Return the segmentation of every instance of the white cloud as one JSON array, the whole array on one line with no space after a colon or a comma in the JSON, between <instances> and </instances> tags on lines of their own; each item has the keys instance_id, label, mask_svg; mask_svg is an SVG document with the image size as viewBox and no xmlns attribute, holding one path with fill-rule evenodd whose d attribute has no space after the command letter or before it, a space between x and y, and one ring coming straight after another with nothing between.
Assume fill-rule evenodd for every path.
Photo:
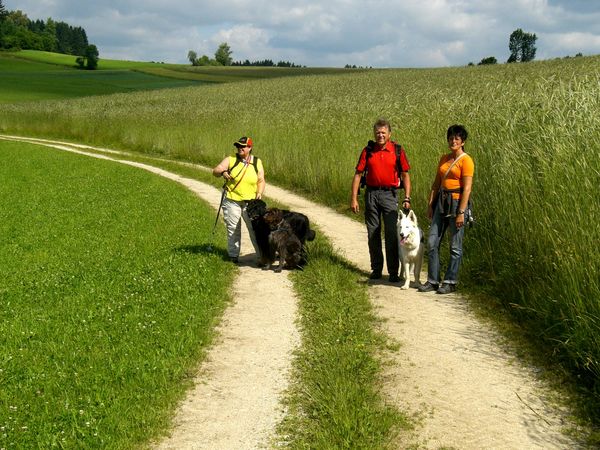
<instances>
[{"instance_id":1,"label":"white cloud","mask_svg":"<svg viewBox=\"0 0 600 450\"><path fill-rule=\"evenodd\" d=\"M216 49L221 43L226 42L232 50L232 57L234 61L239 61L244 59L259 60L272 58L272 51L269 45L269 34L264 30L248 25L237 25L227 30L221 30L214 34L209 41L212 49ZM243 58L237 55L253 55L252 58L245 56Z\"/></svg>"},{"instance_id":2,"label":"white cloud","mask_svg":"<svg viewBox=\"0 0 600 450\"><path fill-rule=\"evenodd\" d=\"M21 9L33 19L51 17L85 29L90 42L98 46L102 57L186 63L188 49L212 56L220 42L227 42L232 49L234 60L257 59L287 60L300 64L342 66L346 64L380 67L412 66L417 67L459 65L480 61L483 57L494 56L500 61L507 60L509 35L517 28L537 34L538 59L564 56L581 51L586 54L600 54L600 3L596 1L572 0L406 0L400 2L385 2L381 0L281 0L274 2L267 0L171 0L167 3L160 0L5 0L6 9Z\"/></svg>"},{"instance_id":3,"label":"white cloud","mask_svg":"<svg viewBox=\"0 0 600 450\"><path fill-rule=\"evenodd\" d=\"M572 56L580 52L587 55L593 54L597 54L600 47L600 35L595 35L590 33L576 32L571 32L567 33L544 34L538 36L538 40L543 40L546 44L544 47L544 52L541 56L547 55L551 58L551 54L545 48L550 48L564 56L568 55Z\"/></svg>"}]
</instances>

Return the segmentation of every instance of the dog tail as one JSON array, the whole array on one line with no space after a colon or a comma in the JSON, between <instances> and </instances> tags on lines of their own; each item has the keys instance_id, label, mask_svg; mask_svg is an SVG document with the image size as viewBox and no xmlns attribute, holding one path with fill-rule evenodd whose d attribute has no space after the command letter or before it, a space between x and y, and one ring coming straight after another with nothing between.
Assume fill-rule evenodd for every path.
<instances>
[{"instance_id":1,"label":"dog tail","mask_svg":"<svg viewBox=\"0 0 600 450\"><path fill-rule=\"evenodd\" d=\"M313 241L315 238L316 234L314 230L310 229L309 229L307 233L306 239L309 241Z\"/></svg>"}]
</instances>

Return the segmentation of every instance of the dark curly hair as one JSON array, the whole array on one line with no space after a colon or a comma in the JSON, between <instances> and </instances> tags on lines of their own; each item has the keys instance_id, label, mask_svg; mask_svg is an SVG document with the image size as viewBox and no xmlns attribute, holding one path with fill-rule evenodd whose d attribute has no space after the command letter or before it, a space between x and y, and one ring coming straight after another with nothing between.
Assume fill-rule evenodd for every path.
<instances>
[{"instance_id":1,"label":"dark curly hair","mask_svg":"<svg viewBox=\"0 0 600 450\"><path fill-rule=\"evenodd\" d=\"M454 136L457 136L461 138L463 142L467 140L468 134L468 133L466 129L463 125L453 125L448 128L447 133L447 139L449 139Z\"/></svg>"}]
</instances>

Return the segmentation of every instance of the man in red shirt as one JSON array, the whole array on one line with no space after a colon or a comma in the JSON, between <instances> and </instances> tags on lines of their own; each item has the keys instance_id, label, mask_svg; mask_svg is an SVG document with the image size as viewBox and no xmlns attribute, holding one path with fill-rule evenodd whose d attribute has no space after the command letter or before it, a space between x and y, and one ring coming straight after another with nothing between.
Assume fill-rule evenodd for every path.
<instances>
[{"instance_id":1,"label":"man in red shirt","mask_svg":"<svg viewBox=\"0 0 600 450\"><path fill-rule=\"evenodd\" d=\"M373 126L375 141L374 145L366 147L362 150L352 183L351 194L351 208L354 213L359 213L358 195L362 174L366 169L365 218L368 235L368 242L372 272L369 279L378 279L382 277L383 266L384 262L381 239L381 227L383 219L385 243L386 261L390 282L399 282L399 254L397 232L398 206L398 189L404 187L405 197L401 206L406 209L410 208L410 199L411 185L408 171L410 167L403 148L400 148L399 161L397 155L395 142L391 141L391 125L386 119L379 119Z\"/></svg>"}]
</instances>

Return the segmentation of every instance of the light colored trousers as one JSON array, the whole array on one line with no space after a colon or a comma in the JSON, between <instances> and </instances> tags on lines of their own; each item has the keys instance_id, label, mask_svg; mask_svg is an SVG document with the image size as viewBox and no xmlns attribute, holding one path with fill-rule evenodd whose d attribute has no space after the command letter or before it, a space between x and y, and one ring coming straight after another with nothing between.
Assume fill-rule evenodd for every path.
<instances>
[{"instance_id":1,"label":"light colored trousers","mask_svg":"<svg viewBox=\"0 0 600 450\"><path fill-rule=\"evenodd\" d=\"M239 257L241 246L241 222L242 217L246 224L252 244L257 254L259 253L255 235L250 219L246 211L246 201L235 201L225 197L223 201L223 216L227 231L228 241L228 257Z\"/></svg>"}]
</instances>

